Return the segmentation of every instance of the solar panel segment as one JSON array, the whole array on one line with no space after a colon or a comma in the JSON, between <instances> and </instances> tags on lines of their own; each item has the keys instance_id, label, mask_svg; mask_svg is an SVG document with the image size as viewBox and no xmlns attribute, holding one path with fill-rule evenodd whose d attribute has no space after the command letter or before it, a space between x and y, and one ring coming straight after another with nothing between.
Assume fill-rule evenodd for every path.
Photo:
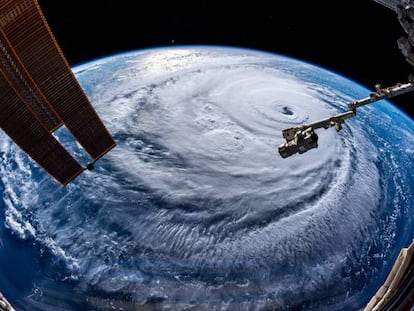
<instances>
[{"instance_id":1,"label":"solar panel segment","mask_svg":"<svg viewBox=\"0 0 414 311\"><path fill-rule=\"evenodd\" d=\"M98 115L78 82L65 58L46 21L36 0L1 0L0 5L0 67L2 73L4 88L8 90L2 97L2 128L18 145L60 182L65 184L78 175L84 169L73 159L69 160L62 145L50 134L63 124L91 157L93 163L115 147L116 143ZM39 145L48 155L40 155L41 151ZM19 128L21 122L25 123L23 128ZM52 150L56 150L56 155L51 154ZM60 162L57 157L58 155L62 157ZM58 164L62 166L59 170Z\"/></svg>"}]
</instances>

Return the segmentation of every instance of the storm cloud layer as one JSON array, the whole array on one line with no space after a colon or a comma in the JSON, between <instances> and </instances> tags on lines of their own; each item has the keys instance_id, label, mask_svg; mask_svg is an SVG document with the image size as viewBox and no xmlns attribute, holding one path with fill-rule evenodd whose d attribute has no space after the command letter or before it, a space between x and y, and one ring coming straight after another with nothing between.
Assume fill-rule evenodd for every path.
<instances>
[{"instance_id":1,"label":"storm cloud layer","mask_svg":"<svg viewBox=\"0 0 414 311\"><path fill-rule=\"evenodd\" d=\"M245 50L209 48L182 48L131 53L98 61L76 68L77 77L117 142L117 147L98 162L96 170L82 175L66 188L60 187L31 162L4 135L0 136L1 174L6 227L21 239L32 239L65 265L66 276L76 284L76 292L87 297L90 304L100 306L109 302L126 309L136 304L153 304L160 309L235 310L304 309L322 304L333 310L363 305L383 279L392 259L409 239L411 218L406 216L413 204L412 162L413 130L411 121L386 102L361 109L357 117L348 121L342 132L319 130L319 149L285 159L278 156L277 148L283 141L281 133L283 129L330 116L345 111L347 102L368 95L367 90L339 76L311 65L287 58ZM57 135L83 162L85 157L66 132L62 131ZM34 296L26 300L45 299Z\"/></svg>"}]
</instances>

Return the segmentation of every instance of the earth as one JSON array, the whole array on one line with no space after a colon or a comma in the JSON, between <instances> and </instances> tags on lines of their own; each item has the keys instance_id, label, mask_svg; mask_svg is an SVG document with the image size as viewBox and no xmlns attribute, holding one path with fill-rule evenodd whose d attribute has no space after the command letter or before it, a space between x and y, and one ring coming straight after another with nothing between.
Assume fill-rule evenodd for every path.
<instances>
[{"instance_id":1,"label":"earth","mask_svg":"<svg viewBox=\"0 0 414 311\"><path fill-rule=\"evenodd\" d=\"M368 96L371 91L344 77L303 61L257 51L222 47L191 46L137 51L96 60L73 69L83 88L117 142L117 147L98 162L95 170L83 174L67 187L60 186L24 154L4 134L0 133L0 289L18 310L355 310L364 307L386 278L401 248L409 245L414 235L414 122L389 102L383 101L361 108L356 117L347 121L343 131L319 130L319 148L283 160L279 155L278 147L283 141L281 130L347 111L348 102ZM85 165L89 160L65 129L60 129L55 136Z\"/></svg>"}]
</instances>

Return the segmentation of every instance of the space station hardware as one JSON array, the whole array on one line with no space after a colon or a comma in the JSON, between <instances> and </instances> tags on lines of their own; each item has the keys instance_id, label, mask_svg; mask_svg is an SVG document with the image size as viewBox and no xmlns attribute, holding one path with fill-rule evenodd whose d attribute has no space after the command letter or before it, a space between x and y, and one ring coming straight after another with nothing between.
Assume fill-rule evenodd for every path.
<instances>
[{"instance_id":1,"label":"space station hardware","mask_svg":"<svg viewBox=\"0 0 414 311\"><path fill-rule=\"evenodd\" d=\"M342 125L346 119L356 116L359 107L376 102L383 99L388 99L410 92L414 91L414 79L411 75L408 82L403 84L399 84L389 87L383 88L379 85L375 85L375 92L371 93L368 97L348 104L349 111L344 113L302 126L286 129L282 131L283 136L287 141L279 147L279 153L283 159L298 153L300 154L317 147L318 136L314 131L320 128L326 128L335 127L338 132L342 129ZM407 37L401 37L397 42L399 47L406 59L408 63L414 66L414 0L373 0L376 2L396 12L400 23L407 34Z\"/></svg>"},{"instance_id":2,"label":"space station hardware","mask_svg":"<svg viewBox=\"0 0 414 311\"><path fill-rule=\"evenodd\" d=\"M408 247L401 250L392 269L385 282L380 288L364 309L364 311L402 310L412 310L414 303L414 271L413 267L414 253L414 240L413 243Z\"/></svg>"},{"instance_id":3,"label":"space station hardware","mask_svg":"<svg viewBox=\"0 0 414 311\"><path fill-rule=\"evenodd\" d=\"M407 35L407 37L403 36L397 40L398 46L408 62L414 66L414 54L413 50L414 44L414 0L373 0L376 2L383 5L396 12L400 23Z\"/></svg>"},{"instance_id":4,"label":"space station hardware","mask_svg":"<svg viewBox=\"0 0 414 311\"><path fill-rule=\"evenodd\" d=\"M15 311L15 310L6 299L2 294L1 292L0 295L0 311Z\"/></svg>"},{"instance_id":5,"label":"space station hardware","mask_svg":"<svg viewBox=\"0 0 414 311\"><path fill-rule=\"evenodd\" d=\"M84 149L90 156L93 162L87 167L92 168L94 163L115 146L115 141L95 111L71 70L36 0L1 0L0 9L0 127L17 145L61 184L66 185L85 170L52 134L61 126L65 126Z\"/></svg>"},{"instance_id":6,"label":"space station hardware","mask_svg":"<svg viewBox=\"0 0 414 311\"><path fill-rule=\"evenodd\" d=\"M298 127L286 129L282 131L283 136L287 142L279 146L279 153L284 158L291 156L297 153L301 154L311 149L318 147L317 141L318 137L314 130L322 128L327 129L334 126L338 132L342 130L342 126L345 121L350 118L356 116L357 112L357 108L383 99L387 99L401 95L410 92L414 90L414 77L410 77L411 82L396 85L389 87L383 88L379 85L376 85L376 91L372 93L367 97L357 101L352 102L348 104L349 111L331 117Z\"/></svg>"},{"instance_id":7,"label":"space station hardware","mask_svg":"<svg viewBox=\"0 0 414 311\"><path fill-rule=\"evenodd\" d=\"M342 125L346 119L354 116L357 112L351 111L341 114L322 120L314 122L310 124L294 128L285 129L282 133L287 142L279 146L279 151L280 155L284 158L291 156L297 153L301 154L314 148L318 147L317 140L318 142L318 137L314 130L321 128L327 128L335 126L338 132L342 129Z\"/></svg>"}]
</instances>

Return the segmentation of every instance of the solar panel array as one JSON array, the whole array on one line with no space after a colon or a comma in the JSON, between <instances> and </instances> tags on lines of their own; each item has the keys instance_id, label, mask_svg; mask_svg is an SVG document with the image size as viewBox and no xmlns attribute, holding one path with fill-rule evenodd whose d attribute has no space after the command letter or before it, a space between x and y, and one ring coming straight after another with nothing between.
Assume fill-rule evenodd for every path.
<instances>
[{"instance_id":1,"label":"solar panel array","mask_svg":"<svg viewBox=\"0 0 414 311\"><path fill-rule=\"evenodd\" d=\"M46 21L36 0L1 0L0 5L0 81L1 85L0 102L1 115L0 127L34 160L61 183L67 184L84 170L76 161L52 135L55 130L64 124L75 138L95 162L115 146L115 142L91 104L70 68Z\"/></svg>"}]
</instances>

